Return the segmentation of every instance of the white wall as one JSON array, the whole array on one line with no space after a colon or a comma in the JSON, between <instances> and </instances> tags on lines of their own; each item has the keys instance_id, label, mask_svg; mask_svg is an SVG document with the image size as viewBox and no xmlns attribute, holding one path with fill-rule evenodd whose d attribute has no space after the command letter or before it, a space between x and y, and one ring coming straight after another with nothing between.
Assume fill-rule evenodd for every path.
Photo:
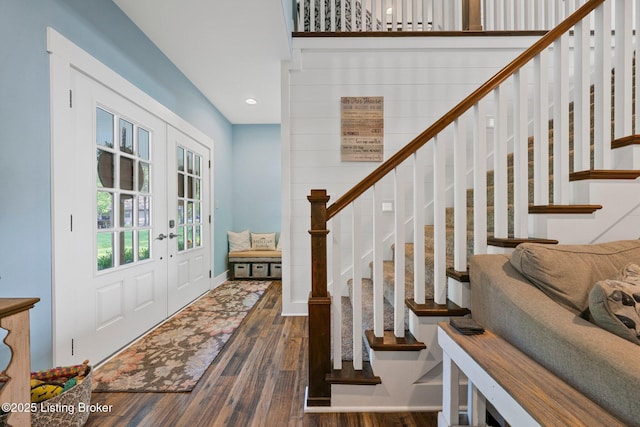
<instances>
[{"instance_id":1,"label":"white wall","mask_svg":"<svg viewBox=\"0 0 640 427\"><path fill-rule=\"evenodd\" d=\"M311 189L327 189L333 201L374 169L380 163L343 163L340 159L340 96L384 96L384 158L387 159L536 41L536 37L412 37L404 38L294 38L294 59L283 67L283 109L282 138L283 160L283 220L282 229L289 241L283 255L283 310L285 314L306 313L306 304L310 287L310 267L309 204L306 198ZM364 228L370 217L371 202L370 197L365 200L363 212ZM392 199L391 182L384 184L385 198ZM364 252L370 250L371 241L364 241Z\"/></svg>"}]
</instances>

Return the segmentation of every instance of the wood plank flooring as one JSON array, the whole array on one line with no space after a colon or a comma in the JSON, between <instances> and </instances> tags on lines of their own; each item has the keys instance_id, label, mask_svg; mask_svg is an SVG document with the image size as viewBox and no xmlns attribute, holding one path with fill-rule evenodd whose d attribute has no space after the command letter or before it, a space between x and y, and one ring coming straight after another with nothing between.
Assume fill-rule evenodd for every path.
<instances>
[{"instance_id":1,"label":"wood plank flooring","mask_svg":"<svg viewBox=\"0 0 640 427\"><path fill-rule=\"evenodd\" d=\"M111 412L91 414L86 426L173 426L207 427L212 426L265 427L330 426L407 426L436 427L438 417L434 412L394 413L304 414L303 410L305 389L307 381L307 360L308 342L306 317L282 317L281 282L274 282L205 373L203 377L191 393L92 393L92 404L111 405Z\"/></svg>"}]
</instances>

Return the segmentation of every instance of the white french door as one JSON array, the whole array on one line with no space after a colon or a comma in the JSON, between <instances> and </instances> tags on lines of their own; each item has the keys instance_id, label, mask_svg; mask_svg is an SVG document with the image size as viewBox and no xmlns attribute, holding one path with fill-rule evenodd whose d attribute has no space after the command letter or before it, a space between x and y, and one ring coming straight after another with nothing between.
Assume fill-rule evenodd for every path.
<instances>
[{"instance_id":1,"label":"white french door","mask_svg":"<svg viewBox=\"0 0 640 427\"><path fill-rule=\"evenodd\" d=\"M210 189L209 150L144 108L79 71L71 70L72 102L69 128L73 131L66 142L54 145L53 201L55 215L54 358L57 365L74 364L85 359L98 363L196 298L210 288L211 245L209 195Z\"/></svg>"},{"instance_id":2,"label":"white french door","mask_svg":"<svg viewBox=\"0 0 640 427\"><path fill-rule=\"evenodd\" d=\"M210 234L210 210L208 193L210 195L210 160L209 149L169 125L167 133L169 145L168 156L168 170L173 172L168 174L169 224L168 304L170 313L177 311L210 288L210 268L209 263L211 242L208 241Z\"/></svg>"}]
</instances>

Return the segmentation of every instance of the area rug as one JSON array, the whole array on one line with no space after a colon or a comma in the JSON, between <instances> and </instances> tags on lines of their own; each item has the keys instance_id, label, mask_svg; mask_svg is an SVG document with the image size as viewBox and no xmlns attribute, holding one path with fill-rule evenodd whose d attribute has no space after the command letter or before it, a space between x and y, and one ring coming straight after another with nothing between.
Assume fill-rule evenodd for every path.
<instances>
[{"instance_id":1,"label":"area rug","mask_svg":"<svg viewBox=\"0 0 640 427\"><path fill-rule=\"evenodd\" d=\"M93 392L187 392L192 390L206 370L241 323L272 282L254 281L234 281L226 282L194 302L95 370Z\"/></svg>"}]
</instances>

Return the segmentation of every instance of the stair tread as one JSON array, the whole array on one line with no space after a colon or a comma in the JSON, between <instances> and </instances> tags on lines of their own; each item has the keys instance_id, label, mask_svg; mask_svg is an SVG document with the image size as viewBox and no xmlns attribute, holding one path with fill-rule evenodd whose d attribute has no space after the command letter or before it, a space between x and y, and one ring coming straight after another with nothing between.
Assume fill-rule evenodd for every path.
<instances>
[{"instance_id":1,"label":"stair tread","mask_svg":"<svg viewBox=\"0 0 640 427\"><path fill-rule=\"evenodd\" d=\"M592 179L627 179L632 180L640 177L640 170L586 170L571 173L569 177L569 181L574 181Z\"/></svg>"},{"instance_id":2,"label":"stair tread","mask_svg":"<svg viewBox=\"0 0 640 427\"><path fill-rule=\"evenodd\" d=\"M420 317L447 317L464 316L471 313L469 309L459 306L448 299L446 304L436 304L433 299L427 299L425 304L418 304L412 299L407 299L406 303L410 310Z\"/></svg>"},{"instance_id":3,"label":"stair tread","mask_svg":"<svg viewBox=\"0 0 640 427\"><path fill-rule=\"evenodd\" d=\"M384 331L383 337L375 337L373 330L368 330L364 332L370 347L374 350L379 351L419 351L426 348L426 345L422 342L417 340L409 330L405 330L405 333L403 337L396 337L393 331Z\"/></svg>"},{"instance_id":4,"label":"stair tread","mask_svg":"<svg viewBox=\"0 0 640 427\"><path fill-rule=\"evenodd\" d=\"M363 370L355 370L352 361L342 361L342 370L332 370L332 372L326 375L326 381L331 384L369 385L381 384L382 382L379 376L374 375L373 370L369 362L363 362Z\"/></svg>"},{"instance_id":5,"label":"stair tread","mask_svg":"<svg viewBox=\"0 0 640 427\"><path fill-rule=\"evenodd\" d=\"M556 244L560 243L556 240L551 239L535 238L517 238L511 237L503 238L489 237L487 240L487 244L491 246L495 246L509 248L514 248L518 245L522 243L529 243L552 244Z\"/></svg>"},{"instance_id":6,"label":"stair tread","mask_svg":"<svg viewBox=\"0 0 640 427\"><path fill-rule=\"evenodd\" d=\"M528 212L531 214L548 214L552 213L557 214L583 214L581 213L590 214L597 210L602 209L602 205L555 205L530 205Z\"/></svg>"}]
</instances>

